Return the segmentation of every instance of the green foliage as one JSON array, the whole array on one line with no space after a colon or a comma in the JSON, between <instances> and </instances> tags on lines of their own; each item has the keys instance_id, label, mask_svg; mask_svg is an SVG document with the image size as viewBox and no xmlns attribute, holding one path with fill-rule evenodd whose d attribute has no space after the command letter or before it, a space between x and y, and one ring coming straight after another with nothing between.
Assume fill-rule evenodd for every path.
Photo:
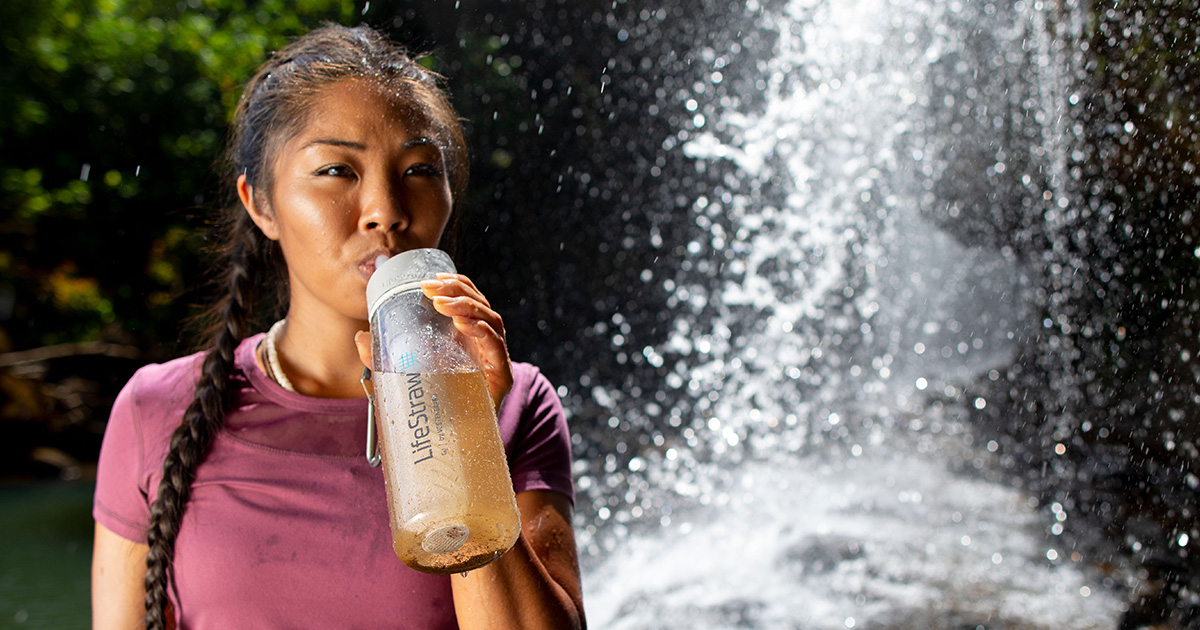
<instances>
[{"instance_id":1,"label":"green foliage","mask_svg":"<svg viewBox=\"0 0 1200 630\"><path fill-rule=\"evenodd\" d=\"M358 17L353 0L189 0L171 3L152 0L18 0L0 3L0 52L6 60L0 66L0 249L0 297L0 322L19 347L99 338L114 321L141 338L169 343L176 338L175 325L189 313L187 300L178 299L198 278L201 213L219 203L217 183L211 173L242 84L270 51L325 21L349 23Z\"/></svg>"}]
</instances>

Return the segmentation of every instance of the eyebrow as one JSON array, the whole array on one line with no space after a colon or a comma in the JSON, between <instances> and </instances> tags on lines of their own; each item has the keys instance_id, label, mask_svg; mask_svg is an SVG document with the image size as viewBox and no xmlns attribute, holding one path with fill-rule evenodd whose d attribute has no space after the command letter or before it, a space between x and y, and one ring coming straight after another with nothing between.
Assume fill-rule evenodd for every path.
<instances>
[{"instance_id":1,"label":"eyebrow","mask_svg":"<svg viewBox=\"0 0 1200 630\"><path fill-rule=\"evenodd\" d=\"M303 146L306 148L315 145L325 145L350 148L361 151L367 148L363 144L351 141L328 138L320 138L309 141Z\"/></svg>"},{"instance_id":2,"label":"eyebrow","mask_svg":"<svg viewBox=\"0 0 1200 630\"><path fill-rule=\"evenodd\" d=\"M361 143L333 138L319 138L310 141L305 144L305 148L315 145L323 145L343 147L361 151L366 149L365 145ZM418 146L431 145L437 145L436 141L432 138L426 137L420 137L407 141L401 145L401 149L410 149Z\"/></svg>"},{"instance_id":3,"label":"eyebrow","mask_svg":"<svg viewBox=\"0 0 1200 630\"><path fill-rule=\"evenodd\" d=\"M407 149L419 146L428 145L437 145L436 141L432 138L426 137L419 137L403 143L402 148Z\"/></svg>"}]
</instances>

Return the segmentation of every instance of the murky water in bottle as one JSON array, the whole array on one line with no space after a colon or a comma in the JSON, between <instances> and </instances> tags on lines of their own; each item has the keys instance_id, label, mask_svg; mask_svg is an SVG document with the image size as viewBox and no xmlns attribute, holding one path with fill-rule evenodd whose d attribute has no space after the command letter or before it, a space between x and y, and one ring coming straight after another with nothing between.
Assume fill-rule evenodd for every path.
<instances>
[{"instance_id":1,"label":"murky water in bottle","mask_svg":"<svg viewBox=\"0 0 1200 630\"><path fill-rule=\"evenodd\" d=\"M496 417L482 372L428 373L414 372L376 374L382 416L381 446L395 554L414 569L435 573L455 573L478 567L502 555L514 544L520 529L504 453L501 447Z\"/></svg>"}]
</instances>

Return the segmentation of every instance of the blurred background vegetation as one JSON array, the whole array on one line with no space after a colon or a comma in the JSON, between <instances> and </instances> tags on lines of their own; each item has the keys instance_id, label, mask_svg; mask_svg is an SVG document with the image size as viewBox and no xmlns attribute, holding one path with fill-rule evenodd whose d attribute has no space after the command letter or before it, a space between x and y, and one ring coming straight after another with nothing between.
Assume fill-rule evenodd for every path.
<instances>
[{"instance_id":1,"label":"blurred background vegetation","mask_svg":"<svg viewBox=\"0 0 1200 630\"><path fill-rule=\"evenodd\" d=\"M42 2L6 2L0 5L2 48L0 115L0 382L3 444L0 473L38 473L38 464L60 469L92 459L113 392L138 364L177 353L181 347L180 325L194 309L201 272L205 213L220 202L220 190L212 168L242 83L270 51L325 20L346 22L356 15L354 3L333 0L162 2L151 0L53 0Z\"/></svg>"}]
</instances>

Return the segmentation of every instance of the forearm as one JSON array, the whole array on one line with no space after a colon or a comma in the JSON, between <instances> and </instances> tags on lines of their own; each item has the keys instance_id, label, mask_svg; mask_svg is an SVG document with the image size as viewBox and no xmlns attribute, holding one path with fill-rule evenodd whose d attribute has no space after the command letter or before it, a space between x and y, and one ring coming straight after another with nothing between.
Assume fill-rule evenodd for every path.
<instances>
[{"instance_id":1,"label":"forearm","mask_svg":"<svg viewBox=\"0 0 1200 630\"><path fill-rule=\"evenodd\" d=\"M541 628L554 630L583 628L583 617L579 602L574 601L562 586L556 582L534 552L526 538L522 535L512 549L497 561L466 574L453 576L454 603L460 626L465 630L497 629L530 630Z\"/></svg>"},{"instance_id":2,"label":"forearm","mask_svg":"<svg viewBox=\"0 0 1200 630\"><path fill-rule=\"evenodd\" d=\"M553 492L534 491L517 494L522 523L521 534L513 548L499 559L479 569L451 578L455 607L460 627L466 630L498 629L529 630L541 628L557 630L580 629L585 626L579 570L571 519L571 506L568 498Z\"/></svg>"}]
</instances>

